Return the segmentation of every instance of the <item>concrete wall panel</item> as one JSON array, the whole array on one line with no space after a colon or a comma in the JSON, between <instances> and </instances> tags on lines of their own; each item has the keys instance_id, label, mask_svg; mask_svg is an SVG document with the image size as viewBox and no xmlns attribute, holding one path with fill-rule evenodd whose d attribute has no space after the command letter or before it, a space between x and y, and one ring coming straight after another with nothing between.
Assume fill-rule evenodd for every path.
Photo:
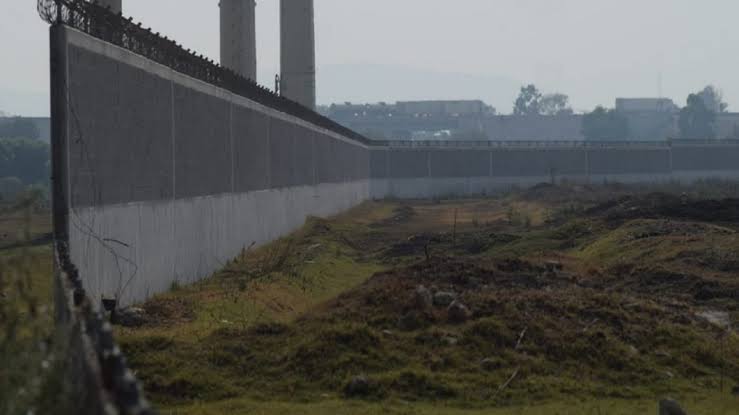
<instances>
[{"instance_id":1,"label":"concrete wall panel","mask_svg":"<svg viewBox=\"0 0 739 415\"><path fill-rule=\"evenodd\" d=\"M175 198L182 198L202 196L225 193L232 191L232 153L230 135L230 124L231 116L229 103L222 99L175 83L173 87L174 101L173 111L175 138L174 154L175 166Z\"/></svg>"},{"instance_id":2,"label":"concrete wall panel","mask_svg":"<svg viewBox=\"0 0 739 415\"><path fill-rule=\"evenodd\" d=\"M523 177L538 176L545 177L569 175L586 175L586 156L584 151L577 149L562 149L542 148L540 149L496 149L492 151L492 172L494 177Z\"/></svg>"},{"instance_id":3,"label":"concrete wall panel","mask_svg":"<svg viewBox=\"0 0 739 415\"><path fill-rule=\"evenodd\" d=\"M370 172L370 152L365 148L355 146L354 148L358 155L359 159L358 166L359 164L359 175L356 180L366 180L371 177Z\"/></svg>"},{"instance_id":4,"label":"concrete wall panel","mask_svg":"<svg viewBox=\"0 0 739 415\"><path fill-rule=\"evenodd\" d=\"M346 142L337 140L335 144L337 158L335 162L339 165L338 174L338 180L341 182L345 182L350 181L356 166L355 161L353 156L352 145Z\"/></svg>"},{"instance_id":5,"label":"concrete wall panel","mask_svg":"<svg viewBox=\"0 0 739 415\"><path fill-rule=\"evenodd\" d=\"M295 167L293 163L295 159L294 150L294 140L295 128L286 121L273 119L271 124L270 135L270 170L271 184L272 188L288 187L296 183L296 176Z\"/></svg>"},{"instance_id":6,"label":"concrete wall panel","mask_svg":"<svg viewBox=\"0 0 739 415\"><path fill-rule=\"evenodd\" d=\"M666 148L646 149L625 149L610 148L606 149L592 149L588 151L588 160L591 175L606 174L656 174L669 173L670 169L670 156L669 152Z\"/></svg>"},{"instance_id":7,"label":"concrete wall panel","mask_svg":"<svg viewBox=\"0 0 739 415\"><path fill-rule=\"evenodd\" d=\"M335 183L340 181L339 178L340 177L336 151L336 140L324 134L315 134L314 139L315 163L316 181L320 183Z\"/></svg>"},{"instance_id":8,"label":"concrete wall panel","mask_svg":"<svg viewBox=\"0 0 739 415\"><path fill-rule=\"evenodd\" d=\"M439 150L430 152L430 165L431 177L440 178L463 177L482 177L490 175L490 152L486 150Z\"/></svg>"},{"instance_id":9,"label":"concrete wall panel","mask_svg":"<svg viewBox=\"0 0 739 415\"><path fill-rule=\"evenodd\" d=\"M428 150L418 150L392 149L389 154L389 176L392 178L417 178L429 176L429 159L430 155Z\"/></svg>"},{"instance_id":10,"label":"concrete wall panel","mask_svg":"<svg viewBox=\"0 0 739 415\"><path fill-rule=\"evenodd\" d=\"M173 166L171 155L172 144L171 99L170 83L163 79L78 47L69 47L70 59L77 63L69 68L70 123L71 133L69 155L70 159L73 206L79 207L145 200L171 199ZM111 79L105 75L111 73L117 74Z\"/></svg>"},{"instance_id":11,"label":"concrete wall panel","mask_svg":"<svg viewBox=\"0 0 739 415\"><path fill-rule=\"evenodd\" d=\"M295 179L292 185L299 186L313 185L315 177L314 142L314 135L310 130L298 127L294 127L295 132L293 136L293 159L292 164L295 171Z\"/></svg>"},{"instance_id":12,"label":"concrete wall panel","mask_svg":"<svg viewBox=\"0 0 739 415\"><path fill-rule=\"evenodd\" d=\"M266 189L270 187L270 117L257 111L232 104L232 123L235 191L242 192Z\"/></svg>"},{"instance_id":13,"label":"concrete wall panel","mask_svg":"<svg viewBox=\"0 0 739 415\"><path fill-rule=\"evenodd\" d=\"M739 145L727 146L716 146L712 147L702 146L683 146L677 145L672 147L672 169L677 170L692 171L709 169L716 170L739 170Z\"/></svg>"},{"instance_id":14,"label":"concrete wall panel","mask_svg":"<svg viewBox=\"0 0 739 415\"><path fill-rule=\"evenodd\" d=\"M385 149L375 149L369 152L369 172L371 177L375 179L384 179L388 178L388 169L389 151Z\"/></svg>"}]
</instances>

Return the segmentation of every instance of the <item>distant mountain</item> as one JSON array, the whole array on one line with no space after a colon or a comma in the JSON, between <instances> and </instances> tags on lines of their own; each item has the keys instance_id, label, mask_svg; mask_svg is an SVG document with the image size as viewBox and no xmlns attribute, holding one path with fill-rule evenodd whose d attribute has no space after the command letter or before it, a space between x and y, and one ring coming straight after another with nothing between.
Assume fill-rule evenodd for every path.
<instances>
[{"instance_id":1,"label":"distant mountain","mask_svg":"<svg viewBox=\"0 0 739 415\"><path fill-rule=\"evenodd\" d=\"M480 74L470 74L435 72L406 66L364 64L326 65L318 68L317 83L318 103L326 104L350 101L356 103L407 100L461 99L480 99L493 106L500 112L509 113L522 83L514 79Z\"/></svg>"}]
</instances>

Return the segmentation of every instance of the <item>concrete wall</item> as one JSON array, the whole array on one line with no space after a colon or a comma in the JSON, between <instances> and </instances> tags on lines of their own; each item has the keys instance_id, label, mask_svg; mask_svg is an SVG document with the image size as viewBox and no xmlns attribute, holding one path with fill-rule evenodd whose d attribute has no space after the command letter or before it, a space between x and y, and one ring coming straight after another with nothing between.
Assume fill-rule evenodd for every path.
<instances>
[{"instance_id":1,"label":"concrete wall","mask_svg":"<svg viewBox=\"0 0 739 415\"><path fill-rule=\"evenodd\" d=\"M51 38L54 220L57 238L69 242L71 260L79 267L81 277L94 304L103 296L117 298L124 305L168 289L174 281L185 283L210 275L247 246L269 242L300 227L308 215L327 216L341 212L370 198L399 197L436 197L488 194L515 186L565 180L582 182L692 180L712 177L739 178L739 142L621 143L527 143L461 142L409 143L375 142L369 146L185 75L67 27L53 26Z\"/></svg>"},{"instance_id":2,"label":"concrete wall","mask_svg":"<svg viewBox=\"0 0 739 415\"><path fill-rule=\"evenodd\" d=\"M490 194L516 186L533 185L542 182L560 182L565 181L585 183L619 182L632 183L675 181L690 181L709 178L739 179L739 142L630 144L620 143L585 145L541 143L535 146L508 144L504 146L494 146L481 143L430 142L401 147L373 147L370 160L372 197L420 198Z\"/></svg>"},{"instance_id":3,"label":"concrete wall","mask_svg":"<svg viewBox=\"0 0 739 415\"><path fill-rule=\"evenodd\" d=\"M369 152L362 144L179 73L120 48L68 28L54 26L52 33L53 58L57 63L52 79L55 96L53 108L55 123L54 149L55 201L57 232L69 239L72 260L80 268L84 284L94 302L102 296L117 297L123 305L168 289L173 281L190 282L211 274L246 246L268 242L301 226L308 215L333 215L369 198Z\"/></svg>"}]
</instances>

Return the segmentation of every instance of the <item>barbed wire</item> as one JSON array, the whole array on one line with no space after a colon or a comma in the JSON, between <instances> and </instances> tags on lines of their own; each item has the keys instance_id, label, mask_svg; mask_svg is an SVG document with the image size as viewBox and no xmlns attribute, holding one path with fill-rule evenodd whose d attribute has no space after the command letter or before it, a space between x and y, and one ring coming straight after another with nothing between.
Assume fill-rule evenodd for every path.
<instances>
[{"instance_id":1,"label":"barbed wire","mask_svg":"<svg viewBox=\"0 0 739 415\"><path fill-rule=\"evenodd\" d=\"M266 106L312 123L320 127L365 144L371 143L366 137L316 112L293 101L289 100L217 63L180 45L176 42L137 23L95 3L79 0L38 0L37 7L40 17L51 24L61 24L74 28L106 42L114 44L168 67L176 71L232 92Z\"/></svg>"}]
</instances>

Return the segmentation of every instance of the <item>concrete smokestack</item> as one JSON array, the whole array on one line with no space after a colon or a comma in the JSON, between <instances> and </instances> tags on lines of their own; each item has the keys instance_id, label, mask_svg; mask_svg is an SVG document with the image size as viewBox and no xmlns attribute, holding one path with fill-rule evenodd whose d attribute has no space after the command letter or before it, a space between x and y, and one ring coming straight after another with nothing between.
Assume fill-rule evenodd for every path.
<instances>
[{"instance_id":1,"label":"concrete smokestack","mask_svg":"<svg viewBox=\"0 0 739 415\"><path fill-rule=\"evenodd\" d=\"M281 95L296 102L315 111L316 105L315 35L314 28L314 0L281 0L280 13L281 43Z\"/></svg>"},{"instance_id":2,"label":"concrete smokestack","mask_svg":"<svg viewBox=\"0 0 739 415\"><path fill-rule=\"evenodd\" d=\"M255 0L220 0L220 49L221 65L232 70L246 78L256 81L257 75L256 44L255 11L256 4Z\"/></svg>"},{"instance_id":3,"label":"concrete smokestack","mask_svg":"<svg viewBox=\"0 0 739 415\"><path fill-rule=\"evenodd\" d=\"M97 0L97 3L101 6L105 8L109 7L112 12L117 13L121 13L122 11L122 0Z\"/></svg>"}]
</instances>

